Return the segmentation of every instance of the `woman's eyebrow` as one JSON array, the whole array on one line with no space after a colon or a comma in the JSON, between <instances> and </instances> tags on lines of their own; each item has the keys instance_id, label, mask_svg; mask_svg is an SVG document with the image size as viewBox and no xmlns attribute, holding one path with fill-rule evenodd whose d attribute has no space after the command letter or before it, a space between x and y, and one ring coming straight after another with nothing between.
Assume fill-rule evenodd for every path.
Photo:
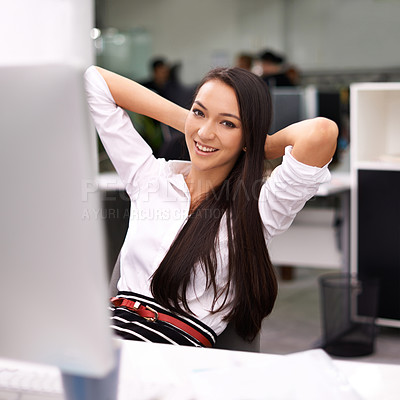
<instances>
[{"instance_id":1,"label":"woman's eyebrow","mask_svg":"<svg viewBox=\"0 0 400 400\"><path fill-rule=\"evenodd\" d=\"M227 113L220 113L220 115L230 117L232 117L238 120L239 122L240 120L241 119L237 116L233 114Z\"/></svg>"},{"instance_id":2,"label":"woman's eyebrow","mask_svg":"<svg viewBox=\"0 0 400 400\"><path fill-rule=\"evenodd\" d=\"M207 111L207 109L200 101L196 100L193 102L197 104Z\"/></svg>"},{"instance_id":3,"label":"woman's eyebrow","mask_svg":"<svg viewBox=\"0 0 400 400\"><path fill-rule=\"evenodd\" d=\"M230 117L232 117L240 121L241 121L239 117L233 114L229 113L220 113L219 115ZM207 111L207 109L200 101L196 100L193 102L197 104L200 106L205 110Z\"/></svg>"}]
</instances>

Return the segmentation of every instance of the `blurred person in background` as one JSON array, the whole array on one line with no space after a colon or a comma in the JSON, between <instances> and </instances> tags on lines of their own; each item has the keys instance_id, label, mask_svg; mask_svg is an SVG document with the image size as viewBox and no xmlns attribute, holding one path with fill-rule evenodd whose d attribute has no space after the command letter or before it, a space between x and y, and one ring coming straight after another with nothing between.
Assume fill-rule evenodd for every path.
<instances>
[{"instance_id":1,"label":"blurred person in background","mask_svg":"<svg viewBox=\"0 0 400 400\"><path fill-rule=\"evenodd\" d=\"M165 89L168 82L170 78L170 67L167 62L165 58L161 57L157 57L152 60L150 64L151 72L151 76L150 80L143 82L142 84L149 89L164 97L165 97Z\"/></svg>"},{"instance_id":2,"label":"blurred person in background","mask_svg":"<svg viewBox=\"0 0 400 400\"><path fill-rule=\"evenodd\" d=\"M252 71L253 64L254 58L251 54L247 53L239 53L236 58L236 65L237 67L245 69L249 71Z\"/></svg>"},{"instance_id":3,"label":"blurred person in background","mask_svg":"<svg viewBox=\"0 0 400 400\"><path fill-rule=\"evenodd\" d=\"M287 73L287 68L284 56L278 54L269 50L265 50L260 54L259 59L261 63L262 71L262 79L266 82L269 87L284 86L295 86L294 82L290 78Z\"/></svg>"}]
</instances>

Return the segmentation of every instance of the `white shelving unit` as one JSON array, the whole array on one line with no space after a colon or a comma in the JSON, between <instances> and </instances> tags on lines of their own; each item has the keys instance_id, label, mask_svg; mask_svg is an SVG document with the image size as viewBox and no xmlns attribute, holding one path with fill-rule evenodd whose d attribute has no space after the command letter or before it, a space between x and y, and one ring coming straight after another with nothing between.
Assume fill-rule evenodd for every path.
<instances>
[{"instance_id":1,"label":"white shelving unit","mask_svg":"<svg viewBox=\"0 0 400 400\"><path fill-rule=\"evenodd\" d=\"M383 325L400 327L400 83L357 83L350 86L351 170L352 189L351 194L351 271L362 276L378 278L380 280L379 313L378 324Z\"/></svg>"}]
</instances>

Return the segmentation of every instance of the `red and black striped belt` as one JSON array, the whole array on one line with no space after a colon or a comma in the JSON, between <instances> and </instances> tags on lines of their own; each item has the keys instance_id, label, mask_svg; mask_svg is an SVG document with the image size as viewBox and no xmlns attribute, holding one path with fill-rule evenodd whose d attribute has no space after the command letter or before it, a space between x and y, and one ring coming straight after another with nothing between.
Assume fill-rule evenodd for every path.
<instances>
[{"instance_id":1,"label":"red and black striped belt","mask_svg":"<svg viewBox=\"0 0 400 400\"><path fill-rule=\"evenodd\" d=\"M147 305L143 305L138 301L128 299L121 297L111 297L111 303L116 307L123 307L127 309L136 313L147 320L153 322L157 321L161 321L169 323L178 328L182 330L196 339L202 344L206 347L212 347L211 342L200 332L188 324L179 319L167 314L158 311Z\"/></svg>"}]
</instances>

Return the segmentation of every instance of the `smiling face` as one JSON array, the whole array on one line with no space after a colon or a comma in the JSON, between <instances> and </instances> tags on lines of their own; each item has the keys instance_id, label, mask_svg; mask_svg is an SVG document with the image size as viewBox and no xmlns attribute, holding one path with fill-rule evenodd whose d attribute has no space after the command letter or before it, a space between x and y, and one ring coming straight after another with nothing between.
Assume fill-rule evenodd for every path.
<instances>
[{"instance_id":1,"label":"smiling face","mask_svg":"<svg viewBox=\"0 0 400 400\"><path fill-rule=\"evenodd\" d=\"M199 173L207 172L207 177L218 183L222 182L228 175L243 149L244 144L241 119L236 94L233 88L219 80L214 79L207 82L200 88L187 118L185 126L186 141L192 163L192 173Z\"/></svg>"}]
</instances>

